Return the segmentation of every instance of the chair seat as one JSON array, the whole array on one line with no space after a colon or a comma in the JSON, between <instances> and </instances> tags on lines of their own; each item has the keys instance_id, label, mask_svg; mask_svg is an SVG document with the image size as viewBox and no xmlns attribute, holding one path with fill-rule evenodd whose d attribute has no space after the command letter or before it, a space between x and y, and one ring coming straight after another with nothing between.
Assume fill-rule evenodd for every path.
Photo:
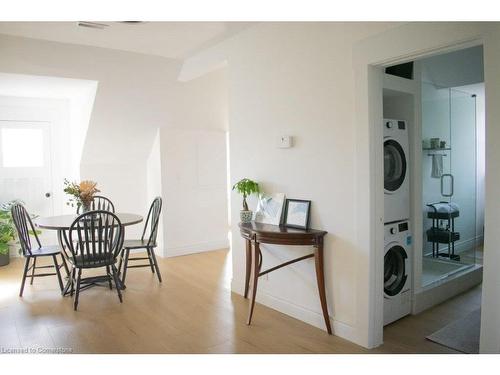
<instances>
[{"instance_id":1,"label":"chair seat","mask_svg":"<svg viewBox=\"0 0 500 375\"><path fill-rule=\"evenodd\" d=\"M31 249L31 253L33 254L29 255L35 257L50 256L56 255L60 253L61 253L61 249L58 245L54 245L52 246L43 246L39 248L35 249Z\"/></svg>"},{"instance_id":2,"label":"chair seat","mask_svg":"<svg viewBox=\"0 0 500 375\"><path fill-rule=\"evenodd\" d=\"M109 254L97 254L93 255L91 254L87 254L83 256L78 254L76 257L70 257L70 262L74 264L78 268L95 268L107 266L111 265L116 263L116 259L113 255L108 253Z\"/></svg>"},{"instance_id":3,"label":"chair seat","mask_svg":"<svg viewBox=\"0 0 500 375\"><path fill-rule=\"evenodd\" d=\"M123 244L123 248L129 249L133 249L144 248L148 247L148 241L149 240L142 240L138 239L140 240L125 240ZM156 247L156 243L153 243L149 245L151 247Z\"/></svg>"}]
</instances>

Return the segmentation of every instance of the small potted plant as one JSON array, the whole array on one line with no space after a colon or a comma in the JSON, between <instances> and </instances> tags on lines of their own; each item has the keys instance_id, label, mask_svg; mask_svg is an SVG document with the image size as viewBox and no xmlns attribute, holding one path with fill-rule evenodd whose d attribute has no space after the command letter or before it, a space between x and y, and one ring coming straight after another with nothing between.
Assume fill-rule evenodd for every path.
<instances>
[{"instance_id":1,"label":"small potted plant","mask_svg":"<svg viewBox=\"0 0 500 375\"><path fill-rule=\"evenodd\" d=\"M82 207L82 213L88 212L91 208L91 204L94 199L95 194L100 191L96 187L97 183L89 180L83 181L79 183L68 181L66 178L64 181L64 192L73 197L66 203L74 207L75 203L77 207Z\"/></svg>"},{"instance_id":2,"label":"small potted plant","mask_svg":"<svg viewBox=\"0 0 500 375\"><path fill-rule=\"evenodd\" d=\"M0 213L0 266L4 266L10 263L10 244L15 238L15 231L11 222L10 213L4 212L3 209Z\"/></svg>"},{"instance_id":3,"label":"small potted plant","mask_svg":"<svg viewBox=\"0 0 500 375\"><path fill-rule=\"evenodd\" d=\"M10 249L15 246L16 233L16 229L11 214L10 210L13 204L18 202L23 203L18 200L14 200L9 202L5 203L0 206L0 266L4 266L10 264Z\"/></svg>"},{"instance_id":4,"label":"small potted plant","mask_svg":"<svg viewBox=\"0 0 500 375\"><path fill-rule=\"evenodd\" d=\"M249 210L246 198L252 194L258 194L260 191L258 183L246 178L244 178L236 183L231 189L236 191L243 196L243 208L240 212L240 219L242 223L246 223L251 222L252 218L252 212L253 211Z\"/></svg>"}]
</instances>

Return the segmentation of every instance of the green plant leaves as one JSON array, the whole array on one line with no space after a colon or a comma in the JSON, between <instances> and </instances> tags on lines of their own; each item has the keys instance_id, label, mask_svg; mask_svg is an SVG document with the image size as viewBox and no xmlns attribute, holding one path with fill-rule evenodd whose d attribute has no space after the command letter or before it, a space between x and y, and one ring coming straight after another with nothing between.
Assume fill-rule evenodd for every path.
<instances>
[{"instance_id":1,"label":"green plant leaves","mask_svg":"<svg viewBox=\"0 0 500 375\"><path fill-rule=\"evenodd\" d=\"M236 190L237 192L245 197L255 193L259 193L260 191L258 183L246 178L244 178L233 185L232 190Z\"/></svg>"},{"instance_id":2,"label":"green plant leaves","mask_svg":"<svg viewBox=\"0 0 500 375\"><path fill-rule=\"evenodd\" d=\"M5 255L9 253L9 248L8 244L0 241L0 253L1 255Z\"/></svg>"}]
</instances>

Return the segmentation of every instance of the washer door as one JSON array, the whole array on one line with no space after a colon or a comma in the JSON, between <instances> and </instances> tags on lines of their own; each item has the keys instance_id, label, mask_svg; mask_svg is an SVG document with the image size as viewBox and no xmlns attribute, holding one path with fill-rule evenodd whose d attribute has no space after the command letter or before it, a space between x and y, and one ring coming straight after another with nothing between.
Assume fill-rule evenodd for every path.
<instances>
[{"instance_id":1,"label":"washer door","mask_svg":"<svg viewBox=\"0 0 500 375\"><path fill-rule=\"evenodd\" d=\"M406 158L403 149L399 143L393 139L384 140L384 189L389 192L394 192L399 189L405 180L407 165Z\"/></svg>"},{"instance_id":2,"label":"washer door","mask_svg":"<svg viewBox=\"0 0 500 375\"><path fill-rule=\"evenodd\" d=\"M384 293L388 296L394 296L401 292L406 282L407 278L405 267L405 259L407 258L407 254L404 248L399 245L393 245L386 253L384 257Z\"/></svg>"}]
</instances>

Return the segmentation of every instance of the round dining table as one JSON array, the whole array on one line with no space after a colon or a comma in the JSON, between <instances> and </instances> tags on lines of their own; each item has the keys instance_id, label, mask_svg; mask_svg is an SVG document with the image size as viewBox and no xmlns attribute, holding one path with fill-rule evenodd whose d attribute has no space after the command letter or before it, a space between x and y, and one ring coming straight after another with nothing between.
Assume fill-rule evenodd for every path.
<instances>
[{"instance_id":1,"label":"round dining table","mask_svg":"<svg viewBox=\"0 0 500 375\"><path fill-rule=\"evenodd\" d=\"M67 215L62 215L46 217L42 217L35 219L35 225L38 227L43 229L56 230L60 231L69 229L71 225L78 216L77 214L71 214ZM143 216L129 213L114 213L118 218L123 226L128 226L132 225L137 224L143 221Z\"/></svg>"},{"instance_id":2,"label":"round dining table","mask_svg":"<svg viewBox=\"0 0 500 375\"><path fill-rule=\"evenodd\" d=\"M63 255L63 264L68 275L68 282L65 287L62 294L67 296L70 285L69 278L69 270L65 259L64 258L68 256L66 249L64 238L65 236L65 231L69 230L72 224L79 215L75 214L70 214L68 215L61 215L46 217L39 217L34 220L34 224L39 228L49 230L56 230L58 238L59 246L61 247ZM140 215L129 213L115 213L123 227L134 225L143 221L143 217ZM118 287L125 289L123 284Z\"/></svg>"}]
</instances>

